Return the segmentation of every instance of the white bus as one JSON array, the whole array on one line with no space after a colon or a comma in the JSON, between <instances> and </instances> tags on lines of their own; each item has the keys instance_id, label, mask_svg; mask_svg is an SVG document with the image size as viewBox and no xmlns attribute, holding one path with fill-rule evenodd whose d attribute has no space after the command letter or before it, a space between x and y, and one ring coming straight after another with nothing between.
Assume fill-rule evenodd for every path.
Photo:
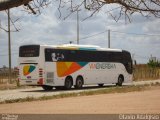
<instances>
[{"instance_id":1,"label":"white bus","mask_svg":"<svg viewBox=\"0 0 160 120\"><path fill-rule=\"evenodd\" d=\"M76 88L82 88L83 85L98 84L96 85L102 86L105 84L115 84L120 86L124 83L128 83L132 82L132 61L130 53L124 50L118 49L107 49L96 46L78 45L71 44L67 45L60 45L56 46L46 45L26 45L20 46L19 51L19 80L21 85L32 85L41 86L45 90L50 90L54 87L57 89L69 89L73 86Z\"/></svg>"}]
</instances>

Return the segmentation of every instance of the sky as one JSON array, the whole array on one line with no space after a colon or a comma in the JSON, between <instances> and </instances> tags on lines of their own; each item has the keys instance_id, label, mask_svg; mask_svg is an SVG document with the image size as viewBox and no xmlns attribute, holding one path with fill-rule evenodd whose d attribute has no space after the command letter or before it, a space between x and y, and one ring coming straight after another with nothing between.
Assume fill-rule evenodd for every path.
<instances>
[{"instance_id":1,"label":"sky","mask_svg":"<svg viewBox=\"0 0 160 120\"><path fill-rule=\"evenodd\" d=\"M125 21L123 17L117 22L109 15L104 12L103 10L91 17L85 20L91 13L83 9L79 12L79 16L80 22L79 21L80 30L79 28L80 34L80 44L95 45L106 48L108 47L108 35L107 31L110 29L111 48L121 49L125 50L130 51L133 57L139 64L143 63L147 63L151 55L156 58L160 60L160 53L159 55L160 47L160 19L152 17L147 19L143 17L139 14L134 14L131 18L131 23ZM14 22L18 17L19 21L15 23L16 27L20 29L19 32L12 32L11 35L12 64L12 68L18 65L18 52L19 46L27 44L41 44L54 45L67 44L71 41L76 45L77 33L77 27L76 18L77 14L74 13L64 20L63 18L68 15L68 11L65 9L61 10L62 15L60 19L59 17L60 15L57 9L57 4L51 3L47 8L43 9L40 15L35 15L29 14L21 7L11 9L11 17ZM0 67L8 66L8 33L0 29ZM5 11L1 11L0 14L0 19L1 25L5 28L7 28L7 15ZM111 6L107 8L108 10L112 9L117 6ZM116 11L113 11L113 14L116 13ZM12 25L12 30L14 30L13 27Z\"/></svg>"}]
</instances>

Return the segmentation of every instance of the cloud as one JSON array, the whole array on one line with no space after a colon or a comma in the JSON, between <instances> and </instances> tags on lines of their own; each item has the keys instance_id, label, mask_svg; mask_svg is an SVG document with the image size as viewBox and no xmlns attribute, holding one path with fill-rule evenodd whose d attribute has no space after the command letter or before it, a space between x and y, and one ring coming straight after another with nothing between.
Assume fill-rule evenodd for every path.
<instances>
[{"instance_id":1,"label":"cloud","mask_svg":"<svg viewBox=\"0 0 160 120\"><path fill-rule=\"evenodd\" d=\"M127 33L136 33L141 34L145 33L150 34L160 34L160 28L158 27L160 23L159 19L147 19L142 18L139 14L135 14L132 18L133 18L132 23L125 24L125 21L123 17L118 23L114 21L111 16L107 15L103 11L96 15L83 21L90 13L86 12L86 10L82 10L79 12L80 22L80 44L89 44L98 45L102 47L107 47L108 43L107 38L108 40L107 32L91 37L87 39L81 39L81 38L99 33L109 29L111 29L111 48L118 48L127 50L136 55L149 57L152 53L152 55L160 58L160 53L159 55L160 47L159 49L160 43L159 36L139 36L131 34L124 34ZM76 13L73 13L70 17L65 20L63 18L59 19L59 14L55 4L52 4L47 8L43 10L41 15L37 16L32 15L20 10L23 8L17 8L11 9L13 19L20 18L19 22L16 24L22 29L18 32L11 33L12 49L12 53L14 53L12 57L12 62L13 66L17 66L18 50L19 46L25 44L54 44L52 45L58 44L69 43L69 41L74 41L76 44L76 29L77 31L76 24ZM8 51L8 40L7 33L1 30L0 31L0 55L1 59L0 63L0 67L4 65L8 65L8 59L7 55ZM7 22L6 12L2 12L0 15L0 19L4 26ZM136 57L137 61L141 63L145 63L149 60L141 57ZM63 12L63 16L68 15L68 10L67 12L65 8L62 12ZM110 7L106 9L111 9Z\"/></svg>"},{"instance_id":2,"label":"cloud","mask_svg":"<svg viewBox=\"0 0 160 120\"><path fill-rule=\"evenodd\" d=\"M145 33L149 33L158 34L160 33L160 27L158 27L160 24L160 20L158 19L156 19L152 22L146 22L144 26L143 25L143 30Z\"/></svg>"}]
</instances>

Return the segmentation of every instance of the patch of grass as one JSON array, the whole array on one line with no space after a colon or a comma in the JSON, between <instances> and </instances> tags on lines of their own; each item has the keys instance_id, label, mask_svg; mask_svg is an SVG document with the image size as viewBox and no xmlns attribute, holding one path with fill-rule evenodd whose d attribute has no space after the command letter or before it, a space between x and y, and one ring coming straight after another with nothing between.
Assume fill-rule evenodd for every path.
<instances>
[{"instance_id":1,"label":"patch of grass","mask_svg":"<svg viewBox=\"0 0 160 120\"><path fill-rule=\"evenodd\" d=\"M11 100L7 100L3 102L0 102L0 104L9 103L27 102L32 101L39 101L44 100L57 99L71 97L84 96L95 95L104 94L119 93L125 93L129 92L140 91L149 90L158 86L160 86L160 82L159 84L158 82L154 84L152 83L153 84L137 85L129 86L115 87L111 87L107 88L107 87L102 89L89 91L85 91L76 93L72 92L74 93L64 93L57 95L48 96L44 96L37 98L32 97L22 98Z\"/></svg>"},{"instance_id":2,"label":"patch of grass","mask_svg":"<svg viewBox=\"0 0 160 120\"><path fill-rule=\"evenodd\" d=\"M11 100L13 99L9 100L6 100L3 102L0 103L15 103L22 102L31 101L35 101L37 99L33 97L28 97L26 98L22 98Z\"/></svg>"}]
</instances>

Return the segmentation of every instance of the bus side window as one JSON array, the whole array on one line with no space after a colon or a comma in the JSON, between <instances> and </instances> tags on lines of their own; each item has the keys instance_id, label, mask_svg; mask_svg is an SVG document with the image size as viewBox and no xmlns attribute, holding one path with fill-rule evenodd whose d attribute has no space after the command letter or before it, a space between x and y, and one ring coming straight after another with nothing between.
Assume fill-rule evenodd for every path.
<instances>
[{"instance_id":1,"label":"bus side window","mask_svg":"<svg viewBox=\"0 0 160 120\"><path fill-rule=\"evenodd\" d=\"M75 50L69 50L67 51L66 52L66 58L67 56L66 60L69 61L76 61L77 57L74 56L78 56L77 55Z\"/></svg>"}]
</instances>

